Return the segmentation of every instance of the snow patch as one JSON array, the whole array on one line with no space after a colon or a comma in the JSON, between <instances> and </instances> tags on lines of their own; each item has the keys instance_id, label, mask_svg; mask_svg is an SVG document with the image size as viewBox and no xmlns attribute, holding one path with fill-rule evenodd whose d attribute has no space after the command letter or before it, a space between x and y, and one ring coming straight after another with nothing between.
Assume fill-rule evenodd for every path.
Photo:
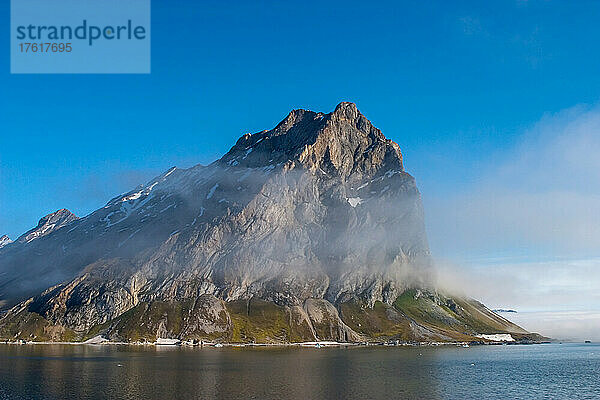
<instances>
[{"instance_id":1,"label":"snow patch","mask_svg":"<svg viewBox=\"0 0 600 400\"><path fill-rule=\"evenodd\" d=\"M98 335L94 337L87 340L82 343L84 344L100 344L108 341L109 340L105 338L100 335Z\"/></svg>"},{"instance_id":2,"label":"snow patch","mask_svg":"<svg viewBox=\"0 0 600 400\"><path fill-rule=\"evenodd\" d=\"M354 208L358 205L359 205L364 201L359 197L355 197L351 198L347 198L348 203Z\"/></svg>"},{"instance_id":3,"label":"snow patch","mask_svg":"<svg viewBox=\"0 0 600 400\"><path fill-rule=\"evenodd\" d=\"M8 236L4 236L0 238L0 248L1 248L13 242L12 241Z\"/></svg>"},{"instance_id":4,"label":"snow patch","mask_svg":"<svg viewBox=\"0 0 600 400\"><path fill-rule=\"evenodd\" d=\"M178 339L160 338L159 339L158 337L154 345L178 345L182 342Z\"/></svg>"},{"instance_id":5,"label":"snow patch","mask_svg":"<svg viewBox=\"0 0 600 400\"><path fill-rule=\"evenodd\" d=\"M142 191L140 191L127 196L126 196L121 199L121 202L125 202L133 200L136 200L142 196Z\"/></svg>"},{"instance_id":6,"label":"snow patch","mask_svg":"<svg viewBox=\"0 0 600 400\"><path fill-rule=\"evenodd\" d=\"M512 342L516 340L509 334L484 334L476 336L487 340L501 342Z\"/></svg>"},{"instance_id":7,"label":"snow patch","mask_svg":"<svg viewBox=\"0 0 600 400\"><path fill-rule=\"evenodd\" d=\"M250 149L247 149L243 158L244 159L246 159L249 154L253 151L253 148L248 148Z\"/></svg>"},{"instance_id":8,"label":"snow patch","mask_svg":"<svg viewBox=\"0 0 600 400\"><path fill-rule=\"evenodd\" d=\"M164 175L163 180L171 174L178 168L175 167L173 167Z\"/></svg>"}]
</instances>

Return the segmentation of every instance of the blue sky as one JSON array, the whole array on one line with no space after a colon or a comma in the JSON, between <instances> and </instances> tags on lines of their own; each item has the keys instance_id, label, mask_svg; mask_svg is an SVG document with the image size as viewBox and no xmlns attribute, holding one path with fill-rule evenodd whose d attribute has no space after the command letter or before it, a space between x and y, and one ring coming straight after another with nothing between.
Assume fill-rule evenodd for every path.
<instances>
[{"instance_id":1,"label":"blue sky","mask_svg":"<svg viewBox=\"0 0 600 400\"><path fill-rule=\"evenodd\" d=\"M415 175L424 199L433 254L452 261L485 260L500 256L526 259L595 256L595 238L584 248L555 245L565 230L550 238L523 233L513 242L506 226L502 237L480 245L452 233L454 224L476 236L478 230L459 226L461 196L495 202L489 188L498 180L499 190L530 195L548 193L553 181L537 186L527 179L528 170L510 171L510 165L539 170L536 158L522 161L541 149L552 169L552 143L559 147L565 126L596 115L600 91L599 3L594 1L382 2L244 2L152 0L152 73L148 75L9 75L8 1L1 4L0 70L0 234L8 233L13 239L37 223L43 215L65 206L81 216L99 207L115 195L142 183L173 165L184 167L211 162L226 151L241 134L271 128L294 107L330 112L339 101L351 101L389 137L401 144L407 170ZM595 195L585 171L578 185L560 189L587 199Z\"/></svg>"}]
</instances>

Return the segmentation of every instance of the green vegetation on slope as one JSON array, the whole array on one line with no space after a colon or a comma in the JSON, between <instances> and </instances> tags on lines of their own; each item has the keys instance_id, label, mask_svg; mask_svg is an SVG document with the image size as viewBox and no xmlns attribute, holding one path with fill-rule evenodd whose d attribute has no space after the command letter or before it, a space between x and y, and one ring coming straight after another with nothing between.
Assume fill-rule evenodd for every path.
<instances>
[{"instance_id":1,"label":"green vegetation on slope","mask_svg":"<svg viewBox=\"0 0 600 400\"><path fill-rule=\"evenodd\" d=\"M163 301L143 302L111 321L93 327L86 333L78 333L58 325L53 325L39 314L25 310L7 316L0 322L0 338L12 340L17 339L39 341L68 341L85 340L100 334L114 341L143 342L154 342L158 337L241 343L283 343L315 340L315 335L321 340L383 340L421 341L477 340L474 335L492 333L514 333L516 338L536 340L537 336L532 336L517 326L496 315L474 300L449 297L436 293L410 289L401 294L392 305L376 302L372 308L358 301L352 301L341 304L337 310L329 303L321 299L308 299L304 310L300 306L284 307L271 302L256 299L235 301L226 303L208 294L197 298L177 301Z\"/></svg>"},{"instance_id":2,"label":"green vegetation on slope","mask_svg":"<svg viewBox=\"0 0 600 400\"><path fill-rule=\"evenodd\" d=\"M141 303L110 322L94 327L87 333L86 338L102 333L114 340L119 340L137 342L154 342L158 337L206 340L226 340L230 335L230 323L225 309L216 311L206 306L202 301L202 296L196 301L192 300L172 301L167 302L157 301L149 303Z\"/></svg>"},{"instance_id":3,"label":"green vegetation on slope","mask_svg":"<svg viewBox=\"0 0 600 400\"><path fill-rule=\"evenodd\" d=\"M50 341L61 342L68 342L77 340L77 334L71 330L58 325L54 325L38 314L23 310L15 315L6 317L0 325L0 338L12 340L22 340L40 342Z\"/></svg>"},{"instance_id":4,"label":"green vegetation on slope","mask_svg":"<svg viewBox=\"0 0 600 400\"><path fill-rule=\"evenodd\" d=\"M372 309L367 306L354 301L340 304L340 315L345 324L358 333L367 337L375 339L386 339L413 340L409 323L409 321L388 305L377 301Z\"/></svg>"},{"instance_id":5,"label":"green vegetation on slope","mask_svg":"<svg viewBox=\"0 0 600 400\"><path fill-rule=\"evenodd\" d=\"M393 302L394 307L416 322L429 327L433 327L449 336L457 339L462 335L488 334L518 331L525 332L515 325L495 315L481 304L473 300L450 297L437 293L423 292L419 290L412 289L406 291Z\"/></svg>"},{"instance_id":6,"label":"green vegetation on slope","mask_svg":"<svg viewBox=\"0 0 600 400\"><path fill-rule=\"evenodd\" d=\"M229 312L233 326L231 338L231 342L244 343L269 343L296 342L308 340L312 340L312 334L308 325L305 321L299 322L299 316L296 311L287 307L279 306L271 302L253 299L249 300L240 300L227 303L227 309Z\"/></svg>"}]
</instances>

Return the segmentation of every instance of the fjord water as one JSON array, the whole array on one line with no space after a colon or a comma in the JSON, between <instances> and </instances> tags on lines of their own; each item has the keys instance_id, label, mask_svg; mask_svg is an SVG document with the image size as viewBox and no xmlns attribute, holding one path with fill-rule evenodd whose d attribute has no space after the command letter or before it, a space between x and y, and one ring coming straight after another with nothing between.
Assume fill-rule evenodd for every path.
<instances>
[{"instance_id":1,"label":"fjord water","mask_svg":"<svg viewBox=\"0 0 600 400\"><path fill-rule=\"evenodd\" d=\"M0 399L321 399L600 399L600 344L548 344L543 345L483 346L464 348L451 346L406 348L400 347L323 348L319 349L287 347L267 348L205 348L149 347L112 345L96 346L54 345L0 345Z\"/></svg>"}]
</instances>

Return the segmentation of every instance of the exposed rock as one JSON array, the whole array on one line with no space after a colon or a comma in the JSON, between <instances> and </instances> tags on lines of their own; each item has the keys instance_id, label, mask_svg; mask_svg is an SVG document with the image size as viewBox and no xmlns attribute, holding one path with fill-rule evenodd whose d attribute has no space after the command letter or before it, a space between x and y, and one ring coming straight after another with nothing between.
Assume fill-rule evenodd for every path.
<instances>
[{"instance_id":1,"label":"exposed rock","mask_svg":"<svg viewBox=\"0 0 600 400\"><path fill-rule=\"evenodd\" d=\"M330 303L326 300L322 299L307 299L304 306L305 310L309 317L317 340L330 340L342 342L351 342L360 341L361 337L344 323L339 316L337 309Z\"/></svg>"}]
</instances>

